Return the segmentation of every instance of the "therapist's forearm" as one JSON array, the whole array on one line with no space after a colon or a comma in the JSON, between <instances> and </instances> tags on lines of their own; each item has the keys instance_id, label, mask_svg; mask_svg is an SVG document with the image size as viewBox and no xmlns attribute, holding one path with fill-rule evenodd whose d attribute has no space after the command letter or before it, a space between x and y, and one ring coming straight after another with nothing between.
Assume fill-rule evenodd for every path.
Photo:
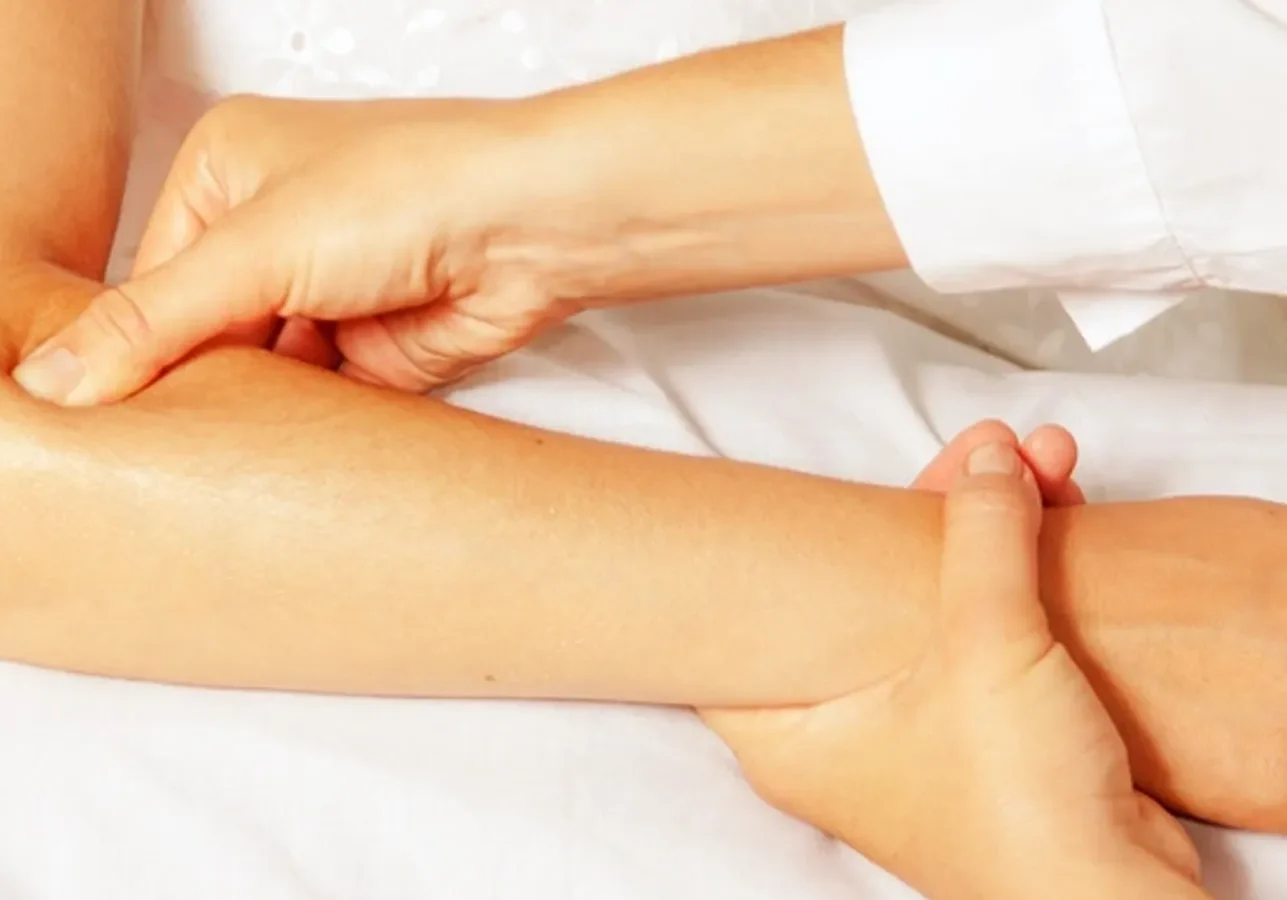
<instances>
[{"instance_id":1,"label":"therapist's forearm","mask_svg":"<svg viewBox=\"0 0 1287 900\"><path fill-rule=\"evenodd\" d=\"M102 275L118 218L133 131L132 106L138 60L143 0L0 0L0 70L0 125L6 137L0 144L0 265L42 258L88 276Z\"/></svg>"},{"instance_id":2,"label":"therapist's forearm","mask_svg":"<svg viewBox=\"0 0 1287 900\"><path fill-rule=\"evenodd\" d=\"M511 227L491 229L494 255L514 254L530 267L535 257L553 294L590 305L894 268L907 264L869 169L848 97L843 61L842 29L838 27L709 52L503 107L499 115L511 125L504 164L488 167L489 190L501 206L487 225L508 222Z\"/></svg>"}]
</instances>

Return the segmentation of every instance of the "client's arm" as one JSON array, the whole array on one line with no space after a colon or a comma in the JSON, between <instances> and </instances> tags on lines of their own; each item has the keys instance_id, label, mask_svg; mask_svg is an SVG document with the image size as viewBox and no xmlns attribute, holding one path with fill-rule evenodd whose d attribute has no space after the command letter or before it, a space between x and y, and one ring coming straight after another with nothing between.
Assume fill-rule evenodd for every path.
<instances>
[{"instance_id":1,"label":"client's arm","mask_svg":"<svg viewBox=\"0 0 1287 900\"><path fill-rule=\"evenodd\" d=\"M840 691L854 678L851 647L862 633L883 636L864 661L879 673L905 656L923 624L915 603L860 603L901 589L904 569L933 556L935 502L914 494L852 487L752 468L649 454L546 435L469 416L424 400L379 394L249 351L224 351L189 364L132 404L80 415L43 408L0 384L0 467L8 510L0 535L11 563L0 603L0 654L75 669L170 680L342 690L547 694L675 701L798 699ZM10 74L0 86L0 120L17 139L0 147L0 361L11 365L98 289L67 272L100 275L110 245L127 161L141 4L138 0L0 1L0 56ZM855 567L854 535L875 564ZM762 523L772 520L779 539L766 542ZM690 509L689 491L703 492L702 509ZM827 529L816 510L836 504Z\"/></svg>"},{"instance_id":2,"label":"client's arm","mask_svg":"<svg viewBox=\"0 0 1287 900\"><path fill-rule=\"evenodd\" d=\"M742 464L656 453L546 433L460 411L428 399L375 390L252 349L211 352L179 368L137 399L102 409L63 410L36 403L7 383L0 398L5 506L0 539L11 560L0 628L3 655L66 668L171 681L386 693L547 695L690 703L764 703L820 699L887 672L915 652L930 619L940 500L928 494L840 482ZM1051 513L1052 602L1079 633L1175 602L1176 591L1235 590L1240 558L1226 559L1207 544L1241 515L1273 526L1282 516L1270 505L1187 500L1164 505L1097 507ZM49 297L51 280L62 285L62 308L8 323L35 342L89 298L96 286L37 272L10 291Z\"/></svg>"},{"instance_id":3,"label":"client's arm","mask_svg":"<svg viewBox=\"0 0 1287 900\"><path fill-rule=\"evenodd\" d=\"M940 501L929 495L857 486L722 462L665 456L545 434L461 413L424 399L380 393L252 351L227 350L196 359L132 402L86 413L46 408L0 380L0 540L8 563L0 599L0 656L77 670L176 681L354 691L567 696L725 704L817 699L885 674L915 655L932 620ZM1154 505L1089 508L1052 515L1045 537L1051 615L1118 713L1143 782L1195 812L1241 823L1281 824L1277 802L1287 794L1276 711L1284 705L1280 617L1283 515L1267 504L1196 500ZM0 363L12 363L82 306L97 287L66 272L100 273L116 215L128 140L128 89L137 39L138 0L0 1L6 28L0 48L10 74L0 86L0 115L17 139L0 147Z\"/></svg>"},{"instance_id":4,"label":"client's arm","mask_svg":"<svg viewBox=\"0 0 1287 900\"><path fill-rule=\"evenodd\" d=\"M0 70L0 121L6 138L0 146L0 266L41 258L89 276L101 276L115 231L132 137L132 99L136 77L142 0L0 0Z\"/></svg>"},{"instance_id":5,"label":"client's arm","mask_svg":"<svg viewBox=\"0 0 1287 900\"><path fill-rule=\"evenodd\" d=\"M0 519L0 543L11 561L0 611L0 656L62 668L167 681L377 693L535 695L691 703L817 700L905 660L925 625L939 503L927 494L854 485L733 463L660 454L544 433L457 410L425 398L380 391L255 350L210 352L182 367L133 400L97 410L63 410L33 402L8 382L0 389L0 492L10 513ZM51 270L32 270L7 292L41 298L28 317L7 322L28 347L97 290Z\"/></svg>"},{"instance_id":6,"label":"client's arm","mask_svg":"<svg viewBox=\"0 0 1287 900\"><path fill-rule=\"evenodd\" d=\"M225 349L197 357L133 399L108 407L72 411L41 404L0 381L0 541L8 561L0 607L0 657L73 670L166 681L348 692L562 697L725 705L818 700L885 676L916 657L936 616L933 600L941 508L935 495L850 484L724 461L666 455L546 433L462 412L428 399L378 390L253 349ZM1186 809L1231 824L1285 827L1280 711L1285 705L1281 566L1287 534L1282 508L1254 501L1196 499L1051 511L1044 534L1045 591L1053 624L1095 681L1128 740L1140 783ZM29 346L90 299L97 286L38 269L8 292L63 300L9 324Z\"/></svg>"}]
</instances>

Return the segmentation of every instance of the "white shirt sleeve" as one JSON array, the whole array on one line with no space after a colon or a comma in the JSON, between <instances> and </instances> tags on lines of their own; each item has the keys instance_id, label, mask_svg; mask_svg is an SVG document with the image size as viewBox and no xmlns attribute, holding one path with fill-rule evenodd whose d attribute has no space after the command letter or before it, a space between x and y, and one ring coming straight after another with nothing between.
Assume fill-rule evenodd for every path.
<instances>
[{"instance_id":1,"label":"white shirt sleeve","mask_svg":"<svg viewBox=\"0 0 1287 900\"><path fill-rule=\"evenodd\" d=\"M1287 294L1287 0L892 0L850 20L846 30L846 68L853 105L875 178L914 269L933 287L948 292L1023 286L1115 293L1119 298L1141 291L1172 295L1206 285Z\"/></svg>"}]
</instances>

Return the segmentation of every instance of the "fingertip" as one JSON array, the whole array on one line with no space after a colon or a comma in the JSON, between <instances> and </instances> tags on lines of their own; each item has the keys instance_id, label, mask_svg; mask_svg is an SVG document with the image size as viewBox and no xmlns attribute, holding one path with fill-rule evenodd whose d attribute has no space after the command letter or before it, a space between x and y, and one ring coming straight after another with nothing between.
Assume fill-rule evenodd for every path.
<instances>
[{"instance_id":1,"label":"fingertip","mask_svg":"<svg viewBox=\"0 0 1287 900\"><path fill-rule=\"evenodd\" d=\"M990 443L979 446L970 452L959 475L947 494L948 519L957 523L969 521L993 521L1002 518L1015 522L1032 520L1040 514L1041 498L1038 483L1016 447L1004 443Z\"/></svg>"},{"instance_id":2,"label":"fingertip","mask_svg":"<svg viewBox=\"0 0 1287 900\"><path fill-rule=\"evenodd\" d=\"M988 442L973 449L966 458L965 475L971 477L987 475L1008 476L1020 475L1024 464L1012 446L998 442Z\"/></svg>"},{"instance_id":3,"label":"fingertip","mask_svg":"<svg viewBox=\"0 0 1287 900\"><path fill-rule=\"evenodd\" d=\"M1060 480L1070 477L1078 462L1078 447L1075 439L1067 430L1060 426L1052 424L1045 424L1034 430L1023 442L1023 447L1038 466L1041 474L1051 479Z\"/></svg>"},{"instance_id":4,"label":"fingertip","mask_svg":"<svg viewBox=\"0 0 1287 900\"><path fill-rule=\"evenodd\" d=\"M69 400L84 380L86 373L84 364L80 357L58 343L56 338L33 352L12 371L12 378L21 388L34 398L61 405L68 405Z\"/></svg>"},{"instance_id":5,"label":"fingertip","mask_svg":"<svg viewBox=\"0 0 1287 900\"><path fill-rule=\"evenodd\" d=\"M914 489L938 492L947 492L960 475L968 455L973 449L986 443L995 442L1006 443L1017 446L1019 442L1017 436L1009 426L998 420L990 419L978 422L957 434L943 448L922 470L911 485Z\"/></svg>"},{"instance_id":6,"label":"fingertip","mask_svg":"<svg viewBox=\"0 0 1287 900\"><path fill-rule=\"evenodd\" d=\"M1085 496L1080 487L1073 479L1073 474L1079 461L1079 448L1073 435L1062 426L1047 424L1037 428L1022 442L1021 453L1034 474L1043 501L1050 506L1069 506L1085 504Z\"/></svg>"},{"instance_id":7,"label":"fingertip","mask_svg":"<svg viewBox=\"0 0 1287 900\"><path fill-rule=\"evenodd\" d=\"M117 401L139 390L156 377L171 360L164 355L164 332L155 329L154 314L135 300L135 296L126 292L123 286L112 286L99 293L70 324L22 359L10 375L32 397L66 407L92 406Z\"/></svg>"},{"instance_id":8,"label":"fingertip","mask_svg":"<svg viewBox=\"0 0 1287 900\"><path fill-rule=\"evenodd\" d=\"M1021 495L1024 505L1040 506L1041 495L1038 480L1017 448L1009 443L994 442L981 445L970 452L966 459L962 476L957 483L957 489L968 491L985 487L994 493L1001 491L1016 491Z\"/></svg>"},{"instance_id":9,"label":"fingertip","mask_svg":"<svg viewBox=\"0 0 1287 900\"><path fill-rule=\"evenodd\" d=\"M1010 426L1002 420L994 418L988 418L981 420L959 433L955 440L964 439L982 443L994 442L1018 444L1018 436Z\"/></svg>"}]
</instances>

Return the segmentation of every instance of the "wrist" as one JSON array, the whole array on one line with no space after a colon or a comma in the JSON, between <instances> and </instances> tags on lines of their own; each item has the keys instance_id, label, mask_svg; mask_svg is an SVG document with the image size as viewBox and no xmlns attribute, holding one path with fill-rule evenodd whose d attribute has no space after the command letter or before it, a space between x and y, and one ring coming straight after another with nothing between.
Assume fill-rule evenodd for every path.
<instances>
[{"instance_id":1,"label":"wrist","mask_svg":"<svg viewBox=\"0 0 1287 900\"><path fill-rule=\"evenodd\" d=\"M506 105L497 111L505 122L496 161L485 165L483 192L500 201L486 239L489 260L496 265L523 265L536 272L552 296L587 306L860 272L903 265L902 251L870 175L848 100L839 29L706 53L580 87Z\"/></svg>"},{"instance_id":2,"label":"wrist","mask_svg":"<svg viewBox=\"0 0 1287 900\"><path fill-rule=\"evenodd\" d=\"M1196 497L1139 503L1108 504L1051 512L1042 533L1042 587L1055 637L1067 647L1108 710L1128 748L1133 776L1140 788L1178 812L1228 826L1276 832L1284 827L1281 783L1269 777L1247 778L1247 759L1272 772L1282 746L1279 722L1265 711L1266 697L1279 697L1284 676L1282 598L1287 596L1287 579L1278 564L1287 546L1287 515L1281 506L1243 498Z\"/></svg>"}]
</instances>

